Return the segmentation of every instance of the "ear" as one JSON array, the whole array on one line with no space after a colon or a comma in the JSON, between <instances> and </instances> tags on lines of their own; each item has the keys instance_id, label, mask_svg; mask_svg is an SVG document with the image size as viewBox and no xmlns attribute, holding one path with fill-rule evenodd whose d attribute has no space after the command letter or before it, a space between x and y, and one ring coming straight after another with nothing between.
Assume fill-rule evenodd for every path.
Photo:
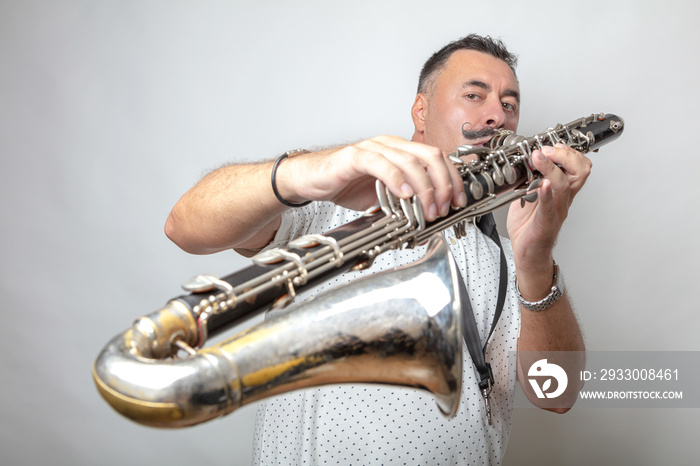
<instances>
[{"instance_id":1,"label":"ear","mask_svg":"<svg viewBox=\"0 0 700 466\"><path fill-rule=\"evenodd\" d=\"M415 133L424 133L426 124L425 120L427 112L427 108L428 104L427 98L423 93L418 93L412 106L411 110L411 114L415 129Z\"/></svg>"}]
</instances>

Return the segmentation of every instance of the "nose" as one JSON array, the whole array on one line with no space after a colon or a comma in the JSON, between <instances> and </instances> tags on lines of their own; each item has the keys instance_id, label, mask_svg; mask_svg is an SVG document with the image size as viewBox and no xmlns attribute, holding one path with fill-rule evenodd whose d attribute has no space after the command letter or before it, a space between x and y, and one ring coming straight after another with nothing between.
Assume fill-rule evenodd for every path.
<instances>
[{"instance_id":1,"label":"nose","mask_svg":"<svg viewBox=\"0 0 700 466\"><path fill-rule=\"evenodd\" d=\"M500 99L494 99L490 102L484 108L483 121L485 122L485 126L496 128L501 128L505 125L507 120L507 116L504 110Z\"/></svg>"}]
</instances>

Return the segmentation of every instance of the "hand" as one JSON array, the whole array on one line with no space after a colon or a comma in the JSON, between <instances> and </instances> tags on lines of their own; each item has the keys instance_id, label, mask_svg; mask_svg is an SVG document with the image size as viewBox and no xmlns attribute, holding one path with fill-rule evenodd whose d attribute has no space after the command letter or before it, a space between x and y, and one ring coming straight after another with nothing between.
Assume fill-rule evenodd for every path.
<instances>
[{"instance_id":1,"label":"hand","mask_svg":"<svg viewBox=\"0 0 700 466\"><path fill-rule=\"evenodd\" d=\"M517 268L535 272L539 271L546 275L552 267L551 256L556 239L574 198L583 186L591 171L592 163L587 157L563 144L558 144L554 147L545 146L542 150L533 151L531 159L535 168L544 175L543 183L537 191L537 200L533 203L527 203L521 207L521 202L514 202L509 209L508 218L508 230L513 246ZM521 280L519 272L518 279Z\"/></svg>"},{"instance_id":2,"label":"hand","mask_svg":"<svg viewBox=\"0 0 700 466\"><path fill-rule=\"evenodd\" d=\"M295 157L281 163L277 173L277 185L283 197L290 202L300 202L306 200L327 200L354 210L364 210L376 204L375 179L382 181L393 194L400 198L409 198L415 194L419 197L427 220L431 221L448 213L450 204L461 207L467 203L462 181L454 164L438 148L392 136L380 136L341 148Z\"/></svg>"}]
</instances>

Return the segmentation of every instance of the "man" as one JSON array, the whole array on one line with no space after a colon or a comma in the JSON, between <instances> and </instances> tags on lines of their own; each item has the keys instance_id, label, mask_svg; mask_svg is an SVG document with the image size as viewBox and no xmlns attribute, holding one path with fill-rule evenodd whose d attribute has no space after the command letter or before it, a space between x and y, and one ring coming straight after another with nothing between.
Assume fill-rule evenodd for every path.
<instances>
[{"instance_id":1,"label":"man","mask_svg":"<svg viewBox=\"0 0 700 466\"><path fill-rule=\"evenodd\" d=\"M353 219L376 202L373 182L378 178L400 199L418 195L428 222L447 214L450 205L465 206L464 186L453 163L446 156L462 144L483 144L497 127L516 131L519 118L520 92L514 69L516 60L499 41L472 34L439 50L425 64L411 113L415 129L411 142L398 137L382 136L343 147L290 157L279 162L275 173L276 193L269 182L273 163L222 167L208 175L182 197L166 222L166 234L183 249L192 253L211 253L231 248L249 256L265 247L283 245L292 238L310 232L321 233ZM584 155L562 145L533 152L533 165L545 176L535 203L513 203L508 214L509 241L502 241L508 264L508 290L503 311L490 343L487 358L495 369L491 407L492 425L488 423L484 401L478 389L470 356L464 352L464 385L460 410L453 419L442 419L429 394L420 391L381 386L332 386L286 394L259 404L254 457L263 464L339 463L374 464L392 461L401 464L499 464L508 440L516 370L506 361L511 351L581 351L584 347L577 320L566 296L547 302L547 309L537 313L519 305L515 280L523 301L536 302L550 295L555 269L551 251L573 199L590 173L591 163ZM451 230L444 231L465 281L482 341L486 340L494 315L498 286L500 249L472 225L463 238L456 238ZM423 253L410 251L390 251L377 259L372 271L414 261ZM347 274L339 281L352 280L358 272ZM292 209L307 201L322 201Z\"/></svg>"}]
</instances>

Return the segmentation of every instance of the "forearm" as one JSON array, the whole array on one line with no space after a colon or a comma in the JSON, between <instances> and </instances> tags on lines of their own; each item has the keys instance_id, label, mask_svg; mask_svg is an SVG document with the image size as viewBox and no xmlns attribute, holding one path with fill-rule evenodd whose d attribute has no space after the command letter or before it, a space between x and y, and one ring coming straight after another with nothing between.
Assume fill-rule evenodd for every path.
<instances>
[{"instance_id":1,"label":"forearm","mask_svg":"<svg viewBox=\"0 0 700 466\"><path fill-rule=\"evenodd\" d=\"M535 169L544 176L535 201L531 203L513 203L509 209L508 228L512 242L519 290L523 299L532 302L543 300L552 291L554 271L552 253L556 239L574 198L582 187L590 173L591 162L582 154L562 144L551 147L546 146L539 150L534 151L530 161ZM585 348L579 325L567 295L565 294L545 308L538 311L529 310L521 305L521 329L518 344L518 373L520 383L529 399L537 406L557 412L566 412L575 402L581 384L569 383L564 396L558 396L553 400L540 398L541 393L534 394L529 385L535 381L528 376L536 377L540 367L534 364L544 360L561 367L573 378L585 364Z\"/></svg>"},{"instance_id":2,"label":"forearm","mask_svg":"<svg viewBox=\"0 0 700 466\"><path fill-rule=\"evenodd\" d=\"M280 198L291 204L299 204L307 200L328 201L353 210L364 210L376 203L375 181L379 180L397 197L404 198L419 195L428 222L447 213L450 205L464 206L466 202L462 180L453 163L439 149L393 136L380 136L351 145L287 158L277 168L275 179ZM271 183L273 162L259 164L223 167L204 178L181 198L172 210L165 227L166 235L183 249L191 253L206 254L230 248L259 249L270 243L279 225L281 213L287 208L275 195Z\"/></svg>"},{"instance_id":3,"label":"forearm","mask_svg":"<svg viewBox=\"0 0 700 466\"><path fill-rule=\"evenodd\" d=\"M545 311L536 312L521 308L521 331L518 343L518 351L585 351L585 346L577 319L566 294Z\"/></svg>"},{"instance_id":4,"label":"forearm","mask_svg":"<svg viewBox=\"0 0 700 466\"><path fill-rule=\"evenodd\" d=\"M574 376L585 368L585 346L577 319L566 293L547 308L539 311L530 310L521 305L521 329L517 347L518 353L518 370L519 380L525 393L532 403L541 408L559 413L565 413L574 405L580 387ZM543 360L547 364L557 364L569 375L570 380L566 392L554 400L544 400L532 395L529 376L538 374L533 372L533 365ZM552 284L553 263L550 258L552 270L548 275L536 276L529 276L521 271L517 273L524 283L518 283L521 295L526 301L540 301L551 291ZM548 288L532 288L533 283L545 283L549 281ZM534 293L532 289L540 289Z\"/></svg>"},{"instance_id":5,"label":"forearm","mask_svg":"<svg viewBox=\"0 0 700 466\"><path fill-rule=\"evenodd\" d=\"M279 224L279 216L286 208L274 196L270 183L272 162L258 164L225 166L209 174L183 195L173 208L166 222L165 233L175 243L185 251L196 254L207 254L237 247L254 249L264 247L272 239Z\"/></svg>"},{"instance_id":6,"label":"forearm","mask_svg":"<svg viewBox=\"0 0 700 466\"><path fill-rule=\"evenodd\" d=\"M529 310L521 306L521 329L518 347L518 351L583 351L585 348L577 318L566 293L547 309L538 312ZM527 268L523 266L517 270L518 287L523 298L528 301L537 301L548 295L553 284L554 264L550 254L546 254L544 259L537 263L533 262Z\"/></svg>"}]
</instances>

